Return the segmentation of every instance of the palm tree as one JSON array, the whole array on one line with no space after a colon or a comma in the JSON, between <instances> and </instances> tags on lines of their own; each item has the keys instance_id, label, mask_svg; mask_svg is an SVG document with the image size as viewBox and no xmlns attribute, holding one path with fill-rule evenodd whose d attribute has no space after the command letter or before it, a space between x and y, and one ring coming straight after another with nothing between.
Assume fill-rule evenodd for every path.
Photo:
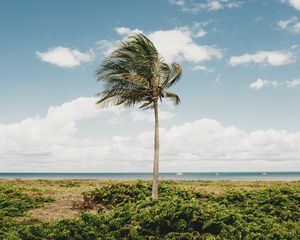
<instances>
[{"instance_id":1,"label":"palm tree","mask_svg":"<svg viewBox=\"0 0 300 240\"><path fill-rule=\"evenodd\" d=\"M106 107L110 105L121 105L125 107L131 107L137 105L142 109L154 109L155 126L154 143L153 185L152 188L152 198L155 199L158 197L158 184L159 162L159 132L158 109L158 104L164 98L168 98L176 105L180 103L180 99L177 95L166 90L175 84L181 78L182 69L180 65L176 63L168 65L159 54L153 43L147 37L142 34L133 34L108 56L99 67L96 72L97 81L104 81L104 89L96 95L102 97L95 103L102 107Z\"/></svg>"}]
</instances>

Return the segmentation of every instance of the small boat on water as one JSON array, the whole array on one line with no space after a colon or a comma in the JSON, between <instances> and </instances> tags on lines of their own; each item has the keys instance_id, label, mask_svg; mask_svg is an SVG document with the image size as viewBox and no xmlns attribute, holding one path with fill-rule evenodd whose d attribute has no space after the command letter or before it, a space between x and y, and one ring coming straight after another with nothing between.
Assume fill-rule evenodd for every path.
<instances>
[{"instance_id":1,"label":"small boat on water","mask_svg":"<svg viewBox=\"0 0 300 240\"><path fill-rule=\"evenodd\" d=\"M268 174L266 172L262 172L260 175L264 176Z\"/></svg>"},{"instance_id":2,"label":"small boat on water","mask_svg":"<svg viewBox=\"0 0 300 240\"><path fill-rule=\"evenodd\" d=\"M178 176L182 176L184 174L181 172L177 172L176 175Z\"/></svg>"}]
</instances>

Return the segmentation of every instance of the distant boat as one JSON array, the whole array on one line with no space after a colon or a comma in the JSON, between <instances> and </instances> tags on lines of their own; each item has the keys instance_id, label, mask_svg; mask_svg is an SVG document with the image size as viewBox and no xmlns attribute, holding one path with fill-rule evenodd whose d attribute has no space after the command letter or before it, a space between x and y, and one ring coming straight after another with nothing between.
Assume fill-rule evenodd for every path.
<instances>
[{"instance_id":1,"label":"distant boat","mask_svg":"<svg viewBox=\"0 0 300 240\"><path fill-rule=\"evenodd\" d=\"M264 176L268 174L266 172L262 172L260 175Z\"/></svg>"},{"instance_id":2,"label":"distant boat","mask_svg":"<svg viewBox=\"0 0 300 240\"><path fill-rule=\"evenodd\" d=\"M216 176L218 176L220 174L217 172L213 174Z\"/></svg>"},{"instance_id":3,"label":"distant boat","mask_svg":"<svg viewBox=\"0 0 300 240\"><path fill-rule=\"evenodd\" d=\"M183 173L181 172L177 172L176 175L179 176L183 175Z\"/></svg>"}]
</instances>

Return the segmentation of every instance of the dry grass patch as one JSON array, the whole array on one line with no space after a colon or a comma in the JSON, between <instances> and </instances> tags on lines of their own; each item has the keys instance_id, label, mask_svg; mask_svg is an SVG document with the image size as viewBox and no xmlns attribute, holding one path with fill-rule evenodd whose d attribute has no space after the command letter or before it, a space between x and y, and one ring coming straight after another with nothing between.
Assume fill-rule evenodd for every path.
<instances>
[{"instance_id":1,"label":"dry grass patch","mask_svg":"<svg viewBox=\"0 0 300 240\"><path fill-rule=\"evenodd\" d=\"M281 181L240 181L218 180L215 181L176 181L176 184L181 187L186 188L193 190L202 191L209 194L217 195L221 195L231 190L252 191L256 191L280 187L295 187L300 188L300 181L285 181L287 182Z\"/></svg>"},{"instance_id":2,"label":"dry grass patch","mask_svg":"<svg viewBox=\"0 0 300 240\"><path fill-rule=\"evenodd\" d=\"M83 202L82 193L102 186L118 182L120 182L132 184L136 182L135 180L118 181L106 180L40 180L2 179L0 181L0 185L5 185L16 186L24 188L24 193L30 196L41 196L45 197L48 196L55 200L54 202L45 204L42 207L30 210L26 216L19 219L20 221L49 222L65 219L71 219L77 217L81 210L77 207ZM194 190L214 195L220 195L230 190L256 191L271 188L292 186L295 187L300 187L300 181L283 182L267 181L171 181L176 185L193 191Z\"/></svg>"}]
</instances>

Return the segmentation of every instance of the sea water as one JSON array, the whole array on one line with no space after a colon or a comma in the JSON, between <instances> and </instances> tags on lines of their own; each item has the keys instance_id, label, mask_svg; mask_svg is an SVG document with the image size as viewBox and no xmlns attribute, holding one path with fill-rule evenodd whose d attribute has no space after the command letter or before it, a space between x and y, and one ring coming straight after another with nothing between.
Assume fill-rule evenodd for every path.
<instances>
[{"instance_id":1,"label":"sea water","mask_svg":"<svg viewBox=\"0 0 300 240\"><path fill-rule=\"evenodd\" d=\"M295 172L164 172L159 174L159 178L166 180L234 180L238 181L242 180L249 181L247 180L266 181L291 181L300 180L300 172L299 171ZM13 179L110 179L114 180L139 179L152 179L152 173L20 173L22 172L15 173L11 173L7 172L5 173L0 173L0 178Z\"/></svg>"}]
</instances>

